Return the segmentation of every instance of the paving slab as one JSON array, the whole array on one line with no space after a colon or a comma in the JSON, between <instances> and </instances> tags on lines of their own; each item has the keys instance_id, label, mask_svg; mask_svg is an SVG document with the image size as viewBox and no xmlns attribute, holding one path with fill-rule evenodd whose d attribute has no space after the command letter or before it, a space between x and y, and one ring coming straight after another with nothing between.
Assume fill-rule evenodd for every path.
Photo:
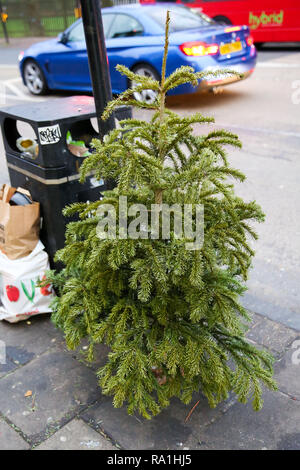
<instances>
[{"instance_id":1,"label":"paving slab","mask_svg":"<svg viewBox=\"0 0 300 470\"><path fill-rule=\"evenodd\" d=\"M0 380L0 412L5 416L28 436L32 442L39 442L43 434L50 433L58 428L83 408L101 398L101 394L94 371L93 371L60 350L55 351L51 350ZM24 396L27 391L31 391L33 395L26 397Z\"/></svg>"},{"instance_id":2,"label":"paving slab","mask_svg":"<svg viewBox=\"0 0 300 470\"><path fill-rule=\"evenodd\" d=\"M250 311L247 312L251 319L251 322L249 323L249 327L252 328L260 323L261 323L262 319L263 321L264 319L265 318L260 315Z\"/></svg>"},{"instance_id":3,"label":"paving slab","mask_svg":"<svg viewBox=\"0 0 300 470\"><path fill-rule=\"evenodd\" d=\"M260 322L259 320L248 332L247 336L249 339L263 346L271 351L276 353L281 354L285 351L288 346L300 333L287 327L281 324L268 319L262 317Z\"/></svg>"},{"instance_id":4,"label":"paving slab","mask_svg":"<svg viewBox=\"0 0 300 470\"><path fill-rule=\"evenodd\" d=\"M297 399L300 400L300 336L298 336L292 343L290 347L283 357L275 365L275 377L277 381L279 389L284 392ZM299 427L300 430L300 424Z\"/></svg>"},{"instance_id":5,"label":"paving slab","mask_svg":"<svg viewBox=\"0 0 300 470\"><path fill-rule=\"evenodd\" d=\"M35 357L43 353L52 347L59 344L63 344L64 341L62 333L52 324L49 313L32 317L27 321L22 321L18 323L12 324L5 321L0 321L0 340L4 341L6 345L7 355L9 358L22 364L25 364L30 361Z\"/></svg>"},{"instance_id":6,"label":"paving slab","mask_svg":"<svg viewBox=\"0 0 300 470\"><path fill-rule=\"evenodd\" d=\"M19 366L15 362L7 357L6 356L6 360L5 364L0 363L0 378L12 371L16 369Z\"/></svg>"},{"instance_id":7,"label":"paving slab","mask_svg":"<svg viewBox=\"0 0 300 470\"><path fill-rule=\"evenodd\" d=\"M179 449L183 449L187 440L192 433L192 429L196 426L200 429L224 413L225 410L232 405L233 400L229 400L221 404L215 409L210 408L205 397L195 396L191 404L185 405L177 399L173 399L170 406L164 410L157 416L149 420L143 418L138 415L129 416L125 407L119 408L114 408L111 397L105 397L102 402L96 404L81 414L82 419L97 429L102 429L111 439L117 443L124 449L154 449L158 450ZM193 406L199 399L200 401L189 421L185 424L185 419Z\"/></svg>"},{"instance_id":8,"label":"paving slab","mask_svg":"<svg viewBox=\"0 0 300 470\"><path fill-rule=\"evenodd\" d=\"M244 327L244 331L245 335L248 335L248 332L263 320L261 316L250 311L247 311L247 313L250 319L250 322L246 321L245 319L241 319L241 321Z\"/></svg>"},{"instance_id":9,"label":"paving slab","mask_svg":"<svg viewBox=\"0 0 300 470\"><path fill-rule=\"evenodd\" d=\"M36 447L34 448L37 450L119 450L111 444L111 442L102 436L81 420L74 419L45 441Z\"/></svg>"},{"instance_id":10,"label":"paving slab","mask_svg":"<svg viewBox=\"0 0 300 470\"><path fill-rule=\"evenodd\" d=\"M94 354L94 361L90 362L86 360L85 354L88 348L88 343L86 340L82 340L81 344L76 350L72 352L73 357L75 358L87 366L91 368L96 371L105 365L107 361L108 355L110 348L104 344L99 344L95 345Z\"/></svg>"},{"instance_id":11,"label":"paving slab","mask_svg":"<svg viewBox=\"0 0 300 470\"><path fill-rule=\"evenodd\" d=\"M10 426L4 421L0 418L0 450L26 450L30 448L29 444Z\"/></svg>"},{"instance_id":12,"label":"paving slab","mask_svg":"<svg viewBox=\"0 0 300 470\"><path fill-rule=\"evenodd\" d=\"M211 425L201 429L194 428L193 433L186 443L191 449L238 450L300 450L300 402L292 399L278 392L272 392L268 391L264 393L264 408L259 412L253 411L250 402L246 405L238 403L234 404L222 417L214 421Z\"/></svg>"}]
</instances>

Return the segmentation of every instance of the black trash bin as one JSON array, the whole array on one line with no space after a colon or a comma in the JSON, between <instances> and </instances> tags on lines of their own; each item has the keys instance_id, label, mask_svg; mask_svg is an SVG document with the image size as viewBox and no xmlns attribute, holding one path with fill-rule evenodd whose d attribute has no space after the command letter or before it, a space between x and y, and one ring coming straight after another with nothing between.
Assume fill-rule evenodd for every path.
<instances>
[{"instance_id":1,"label":"black trash bin","mask_svg":"<svg viewBox=\"0 0 300 470\"><path fill-rule=\"evenodd\" d=\"M76 156L68 149L67 138L71 136L74 141L83 141L88 148L91 139L97 136L97 132L94 128L91 119L96 117L94 101L92 97L86 96L73 96L70 97L13 106L0 110L0 116L1 126L11 184L14 188L20 186L30 191L34 200L40 202L42 219L41 238L49 255L51 265L54 266L53 259L55 252L64 246L65 227L68 221L62 216L62 209L68 204L75 202L95 201L101 197L101 192L110 187L104 180L97 181L91 174L82 185L79 181L79 170L84 158ZM27 152L19 151L16 141L20 136L17 122L30 124L35 133L39 151L33 156ZM132 116L131 107L123 106L115 111L115 117L120 120Z\"/></svg>"}]
</instances>

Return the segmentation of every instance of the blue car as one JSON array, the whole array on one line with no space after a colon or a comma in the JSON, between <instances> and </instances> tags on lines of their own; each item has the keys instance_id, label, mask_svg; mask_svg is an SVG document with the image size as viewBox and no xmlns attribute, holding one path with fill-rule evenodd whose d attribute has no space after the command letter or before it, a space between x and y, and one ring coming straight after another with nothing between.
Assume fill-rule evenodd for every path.
<instances>
[{"instance_id":1,"label":"blue car","mask_svg":"<svg viewBox=\"0 0 300 470\"><path fill-rule=\"evenodd\" d=\"M104 30L113 94L119 94L134 84L128 83L128 79L115 70L116 64L123 64L136 73L159 79L163 56L165 20L167 10L171 10L169 53L167 61L167 74L171 73L178 67L185 65L193 66L195 71L214 70L229 68L243 73L245 78L251 74L256 64L256 52L251 35L247 26L231 26L217 24L205 15L197 13L186 7L172 4L141 5L137 4L102 9ZM92 92L82 19L80 19L56 38L35 44L20 55L20 71L24 83L33 95L42 95L51 90L70 90L84 92ZM175 94L194 93L199 89L210 88L236 81L238 77L220 75L216 77L211 76L201 82L197 88L191 85L182 85L171 92ZM148 90L136 94L136 98L151 103L155 100L155 92Z\"/></svg>"}]
</instances>

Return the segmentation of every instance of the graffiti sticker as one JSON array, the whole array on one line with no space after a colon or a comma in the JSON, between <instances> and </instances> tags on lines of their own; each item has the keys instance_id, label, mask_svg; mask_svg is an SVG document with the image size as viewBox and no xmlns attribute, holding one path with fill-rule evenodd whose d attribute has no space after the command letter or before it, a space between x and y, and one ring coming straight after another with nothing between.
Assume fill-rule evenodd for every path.
<instances>
[{"instance_id":1,"label":"graffiti sticker","mask_svg":"<svg viewBox=\"0 0 300 470\"><path fill-rule=\"evenodd\" d=\"M55 124L57 125L42 127L38 128L39 136L40 143L43 145L56 144L54 143L60 142L59 141L61 137L61 133L60 128L58 124Z\"/></svg>"}]
</instances>

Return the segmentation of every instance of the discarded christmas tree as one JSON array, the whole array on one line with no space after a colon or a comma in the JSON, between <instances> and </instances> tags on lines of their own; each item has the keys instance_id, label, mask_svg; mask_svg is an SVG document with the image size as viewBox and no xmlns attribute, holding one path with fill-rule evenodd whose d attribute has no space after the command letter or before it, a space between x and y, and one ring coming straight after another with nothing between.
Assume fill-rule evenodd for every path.
<instances>
[{"instance_id":1,"label":"discarded christmas tree","mask_svg":"<svg viewBox=\"0 0 300 470\"><path fill-rule=\"evenodd\" d=\"M82 338L89 338L88 358L93 361L94 344L106 343L110 348L107 364L97 372L103 393L113 395L114 406L119 407L126 403L129 413L137 412L148 418L160 412L175 395L185 403L190 403L194 391L203 392L212 408L233 390L242 403L252 398L255 411L262 407L261 384L276 390L272 375L272 358L266 351L258 350L244 339L245 323L250 319L238 300L244 289L253 253L247 237L257 238L249 223L253 221L263 221L264 215L256 202L247 203L235 195L230 177L243 182L244 175L229 166L224 145L241 146L237 136L222 130L199 136L193 134L193 124L214 122L198 113L189 117L181 117L165 108L165 94L176 86L188 82L196 85L203 76L189 67L181 67L166 79L165 74L167 56L169 18L167 18L165 52L160 83L150 78L136 75L123 66L116 67L135 84L135 91L151 89L157 92L157 100L151 105L135 100L134 90L129 89L108 105L103 117L107 117L118 106L125 103L141 108L152 108L154 112L150 122L133 119L126 119L101 142L94 140L94 152L82 165L82 179L93 169L97 177L116 180L117 186L113 190L105 192L103 199L91 204L75 204L65 209L65 216L79 214L79 221L68 224L65 247L56 254L66 267L58 274L50 273L47 282L52 281L59 291L53 315L54 322L63 329L68 347L77 348ZM169 239L146 236L145 218L139 225L135 222L137 235L131 239L120 227L120 202L126 196L128 205L143 204L149 217L153 212L153 204L160 208L165 204L204 206L204 238L202 246L195 249L186 249L187 237L177 238L172 224ZM99 237L100 208L109 203L116 211L116 226L108 238ZM192 219L195 228L196 214L193 208ZM130 214L128 224L135 220Z\"/></svg>"}]
</instances>

